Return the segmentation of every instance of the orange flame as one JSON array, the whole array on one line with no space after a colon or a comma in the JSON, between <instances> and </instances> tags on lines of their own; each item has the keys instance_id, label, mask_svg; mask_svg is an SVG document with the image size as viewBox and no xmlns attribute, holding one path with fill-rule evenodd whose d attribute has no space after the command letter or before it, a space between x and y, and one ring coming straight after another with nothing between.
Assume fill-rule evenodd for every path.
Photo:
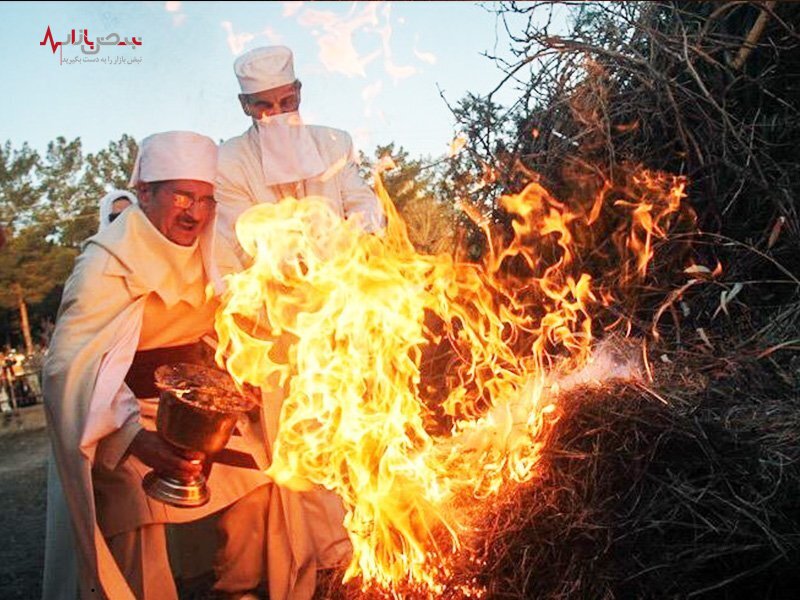
<instances>
[{"instance_id":1,"label":"orange flame","mask_svg":"<svg viewBox=\"0 0 800 600\"><path fill-rule=\"evenodd\" d=\"M365 235L354 220L341 220L321 197L253 206L237 223L237 236L254 263L241 273L231 275L216 322L219 339L218 357L237 380L266 388L283 387L285 392L269 475L279 484L302 490L317 484L337 492L348 510L345 522L355 552L345 577L389 587L407 581L439 593L448 573L448 557L459 545L459 531L468 526L451 506L466 495L488 498L509 481L522 482L533 478L549 426L558 416L550 386L557 375L575 370L589 359L592 341L592 307L612 302L612 292L594 284L591 276L577 268L576 228L597 220L612 186L605 186L586 219L533 182L519 194L502 196L499 203L513 218L508 235L499 234L489 218L473 215L488 240L484 263L460 262L448 254L417 254L377 174L376 187L388 220L383 235ZM631 221L616 229L622 251L633 251L638 274L643 275L653 254L652 237L666 235L662 219L679 209L685 182L642 170L634 181L639 201L618 200L612 205L630 209ZM455 358L441 395L429 393L423 384L424 351L436 344L449 348Z\"/></svg>"},{"instance_id":2,"label":"orange flame","mask_svg":"<svg viewBox=\"0 0 800 600\"><path fill-rule=\"evenodd\" d=\"M685 196L685 179L675 176L667 176L663 174L644 169L632 177L632 188L639 196L636 201L619 200L614 204L632 209L632 222L627 244L637 259L637 270L640 276L644 276L648 265L653 256L652 237L666 238L666 232L661 224L667 222L666 218L678 211Z\"/></svg>"}]
</instances>

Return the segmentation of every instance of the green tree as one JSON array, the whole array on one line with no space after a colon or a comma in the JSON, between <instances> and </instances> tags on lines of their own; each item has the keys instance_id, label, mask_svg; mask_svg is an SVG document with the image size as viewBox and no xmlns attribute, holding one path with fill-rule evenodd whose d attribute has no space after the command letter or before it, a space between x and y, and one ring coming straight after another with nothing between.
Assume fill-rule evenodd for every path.
<instances>
[{"instance_id":1,"label":"green tree","mask_svg":"<svg viewBox=\"0 0 800 600\"><path fill-rule=\"evenodd\" d=\"M31 227L36 221L36 207L39 196L34 174L39 162L39 155L25 144L18 150L13 149L9 140L0 149L0 224L7 239L0 255L0 306L18 310L27 348L31 347L24 288L20 279L22 269L12 263L16 262L18 232Z\"/></svg>"},{"instance_id":2,"label":"green tree","mask_svg":"<svg viewBox=\"0 0 800 600\"><path fill-rule=\"evenodd\" d=\"M86 194L81 182L84 159L81 139L77 138L69 142L63 137L59 136L56 140L49 143L45 156L39 167L38 173L40 194L39 209L37 213L37 222L44 230L49 239L59 245L76 248L91 234L96 226L92 221L96 207L97 198L92 199Z\"/></svg>"},{"instance_id":3,"label":"green tree","mask_svg":"<svg viewBox=\"0 0 800 600\"><path fill-rule=\"evenodd\" d=\"M480 97L470 93L458 103L452 111L458 125L459 136L464 142L464 147L443 163L443 172L437 183L437 193L441 199L450 198L452 202L471 203L481 214L490 215L494 212L496 201L508 182L509 173L514 167L511 149L513 142L513 123L509 112L490 99Z\"/></svg>"},{"instance_id":4,"label":"green tree","mask_svg":"<svg viewBox=\"0 0 800 600\"><path fill-rule=\"evenodd\" d=\"M110 142L107 147L94 154L86 155L86 169L82 181L87 192L92 192L102 195L106 193L111 189L127 189L138 149L138 145L133 137L124 133L119 140Z\"/></svg>"},{"instance_id":5,"label":"green tree","mask_svg":"<svg viewBox=\"0 0 800 600\"><path fill-rule=\"evenodd\" d=\"M421 196L430 195L433 189L435 173L423 160L410 158L409 154L403 147L395 148L395 142L385 145L378 145L374 152L375 160L365 159L361 163L368 168L370 177L376 165L386 158L390 158L394 167L382 171L381 175L385 188L396 207L400 210L410 201Z\"/></svg>"},{"instance_id":6,"label":"green tree","mask_svg":"<svg viewBox=\"0 0 800 600\"><path fill-rule=\"evenodd\" d=\"M27 306L36 304L49 297L48 307L53 300L51 296L65 282L81 243L96 232L98 224L98 203L101 197L111 189L126 189L138 146L130 135L124 135L96 153L84 155L80 137L68 142L63 136L51 142L43 159L25 143L20 149L14 149L9 141L0 147L0 223L8 240L0 255L0 307L19 313L19 327L29 352L31 348L31 335Z\"/></svg>"},{"instance_id":7,"label":"green tree","mask_svg":"<svg viewBox=\"0 0 800 600\"><path fill-rule=\"evenodd\" d=\"M0 146L0 224L9 236L13 236L14 231L31 223L33 219L32 214L39 197L34 175L39 162L39 155L25 144L18 150L13 149L10 141L6 141L4 145Z\"/></svg>"},{"instance_id":8,"label":"green tree","mask_svg":"<svg viewBox=\"0 0 800 600\"><path fill-rule=\"evenodd\" d=\"M457 217L452 203L442 202L436 197L436 186L439 173L436 169L437 163L420 159L412 159L403 147L396 148L394 143L376 146L373 161L362 156L362 167L369 169L369 177L377 164L383 163L381 177L388 194L402 217L408 226L409 236L416 249L427 254L451 250Z\"/></svg>"},{"instance_id":9,"label":"green tree","mask_svg":"<svg viewBox=\"0 0 800 600\"><path fill-rule=\"evenodd\" d=\"M76 249L60 246L43 238L38 227L31 227L13 237L0 254L0 306L18 311L21 330L25 344L27 354L34 352L28 314L28 304L40 302L57 286L64 282L71 271L74 259L77 253Z\"/></svg>"}]
</instances>

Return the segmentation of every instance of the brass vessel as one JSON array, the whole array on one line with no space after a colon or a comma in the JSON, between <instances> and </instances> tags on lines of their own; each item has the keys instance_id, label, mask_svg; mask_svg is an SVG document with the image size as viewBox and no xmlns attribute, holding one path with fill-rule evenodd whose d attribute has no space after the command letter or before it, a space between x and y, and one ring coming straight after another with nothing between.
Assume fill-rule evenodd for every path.
<instances>
[{"instance_id":1,"label":"brass vessel","mask_svg":"<svg viewBox=\"0 0 800 600\"><path fill-rule=\"evenodd\" d=\"M249 410L255 405L255 399L242 394L226 372L211 368L187 363L160 366L155 373L155 382L160 391L160 398L156 419L156 428L159 435L170 444L178 448L203 452L209 465L215 454L224 448L230 438L240 414ZM187 482L152 471L143 478L143 487L148 496L165 503L179 507L198 507L207 503L210 498L205 476L201 474Z\"/></svg>"}]
</instances>

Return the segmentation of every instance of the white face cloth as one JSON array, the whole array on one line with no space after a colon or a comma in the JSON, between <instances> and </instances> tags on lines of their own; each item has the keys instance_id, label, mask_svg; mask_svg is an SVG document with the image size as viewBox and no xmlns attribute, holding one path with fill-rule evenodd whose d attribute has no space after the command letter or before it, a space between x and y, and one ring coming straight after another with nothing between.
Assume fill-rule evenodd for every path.
<instances>
[{"instance_id":1,"label":"white face cloth","mask_svg":"<svg viewBox=\"0 0 800 600\"><path fill-rule=\"evenodd\" d=\"M296 182L317 176L325 172L326 166L308 129L303 123L297 111L263 118L255 121L261 153L261 162L266 184L273 185Z\"/></svg>"}]
</instances>

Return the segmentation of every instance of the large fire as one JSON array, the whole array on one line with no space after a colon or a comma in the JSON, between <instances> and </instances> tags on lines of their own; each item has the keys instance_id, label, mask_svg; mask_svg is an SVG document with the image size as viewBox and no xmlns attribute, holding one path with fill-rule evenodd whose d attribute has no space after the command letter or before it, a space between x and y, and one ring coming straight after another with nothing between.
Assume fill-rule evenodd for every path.
<instances>
[{"instance_id":1,"label":"large fire","mask_svg":"<svg viewBox=\"0 0 800 600\"><path fill-rule=\"evenodd\" d=\"M388 218L383 234L364 234L356 221L336 217L323 199L310 198L258 205L240 217L236 230L243 248L253 257L252 267L231 276L216 323L220 341L219 356L236 379L258 386L286 388L269 475L282 485L303 490L316 483L338 493L347 508L345 524L355 551L346 576L388 588L407 583L436 592L447 578L448 564L468 523L454 507L468 497L483 503L508 484L534 478L547 431L558 415L554 391L558 379L592 360L593 308L611 303L618 290L582 271L583 255L590 252L616 253L615 287L645 274L653 256L653 238L664 236L680 210L685 182L679 178L639 169L626 183L624 192L607 183L585 212L557 200L540 185L532 182L519 194L501 197L501 205L514 218L504 236L479 214L471 215L489 240L482 263L458 260L449 254L423 255L414 250L405 227L377 176L375 184ZM431 348L445 348L454 358L436 386L424 379ZM603 211L614 211L615 219L601 218Z\"/></svg>"}]
</instances>

